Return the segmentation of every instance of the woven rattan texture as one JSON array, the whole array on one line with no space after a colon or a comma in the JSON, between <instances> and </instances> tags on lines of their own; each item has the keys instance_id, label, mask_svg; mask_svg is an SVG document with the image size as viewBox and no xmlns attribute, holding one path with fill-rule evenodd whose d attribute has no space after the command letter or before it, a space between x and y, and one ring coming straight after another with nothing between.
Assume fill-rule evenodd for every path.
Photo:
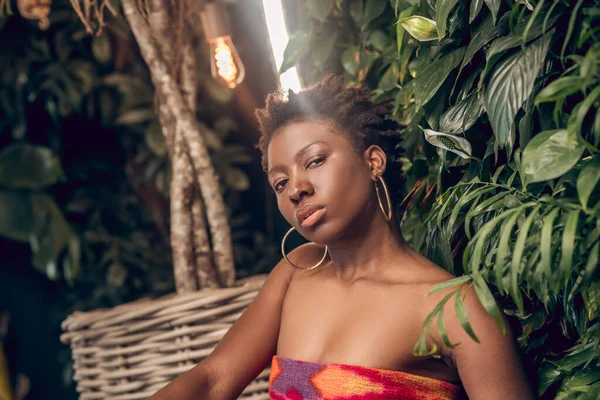
<instances>
[{"instance_id":1,"label":"woven rattan texture","mask_svg":"<svg viewBox=\"0 0 600 400\"><path fill-rule=\"evenodd\" d=\"M146 399L180 374L188 370L210 354L219 341L255 297L267 275L258 275L237 282L233 288L207 289L187 294L173 294L157 299L145 299L108 309L72 313L62 324L63 333L60 339L65 343L70 344L74 363L74 377L81 400L103 399L118 400L129 400ZM268 400L268 379L270 370L266 368L245 390L239 399Z\"/></svg>"}]
</instances>

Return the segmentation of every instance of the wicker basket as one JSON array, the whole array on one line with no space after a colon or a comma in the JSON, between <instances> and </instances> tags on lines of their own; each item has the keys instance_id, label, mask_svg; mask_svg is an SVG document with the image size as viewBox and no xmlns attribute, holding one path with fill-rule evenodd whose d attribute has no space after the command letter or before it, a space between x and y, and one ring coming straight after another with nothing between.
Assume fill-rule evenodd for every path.
<instances>
[{"instance_id":1,"label":"wicker basket","mask_svg":"<svg viewBox=\"0 0 600 400\"><path fill-rule=\"evenodd\" d=\"M215 346L254 298L267 276L257 275L237 282L235 286L230 288L207 289L183 294L173 294L157 299L144 299L109 309L73 313L62 324L63 333L60 339L71 346L75 372L74 377L81 400L101 399L124 400L146 399L180 374L188 370L211 353ZM268 379L270 371L266 369L242 392L241 399L268 399Z\"/></svg>"}]
</instances>

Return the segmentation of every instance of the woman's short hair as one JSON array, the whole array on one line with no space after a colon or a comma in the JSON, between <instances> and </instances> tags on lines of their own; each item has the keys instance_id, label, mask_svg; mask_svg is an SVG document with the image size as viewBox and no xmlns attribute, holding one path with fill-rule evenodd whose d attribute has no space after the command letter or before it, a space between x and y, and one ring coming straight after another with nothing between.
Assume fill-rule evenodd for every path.
<instances>
[{"instance_id":1,"label":"woman's short hair","mask_svg":"<svg viewBox=\"0 0 600 400\"><path fill-rule=\"evenodd\" d=\"M402 173L400 157L404 150L400 145L405 127L388 118L391 111L391 104L387 102L375 103L371 100L372 94L368 88L346 86L342 77L329 75L319 83L296 94L290 90L287 96L281 91L272 92L267 98L265 107L255 112L261 129L261 137L257 147L261 150L263 169L267 170L267 148L273 136L286 126L292 123L310 120L321 120L332 123L337 132L345 136L350 142L359 155L371 145L379 145L387 155L387 167L384 176L390 190L393 203L397 206L402 192L405 179Z\"/></svg>"}]
</instances>

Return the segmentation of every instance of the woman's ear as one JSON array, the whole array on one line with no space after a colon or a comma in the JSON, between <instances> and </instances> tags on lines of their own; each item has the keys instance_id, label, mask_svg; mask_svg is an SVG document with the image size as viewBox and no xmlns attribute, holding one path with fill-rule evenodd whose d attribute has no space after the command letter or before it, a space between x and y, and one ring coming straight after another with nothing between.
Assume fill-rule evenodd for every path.
<instances>
[{"instance_id":1,"label":"woman's ear","mask_svg":"<svg viewBox=\"0 0 600 400\"><path fill-rule=\"evenodd\" d=\"M386 169L387 157L385 153L382 148L376 145L370 145L365 151L364 155L367 163L371 172L372 178L374 181L379 176L383 175Z\"/></svg>"}]
</instances>

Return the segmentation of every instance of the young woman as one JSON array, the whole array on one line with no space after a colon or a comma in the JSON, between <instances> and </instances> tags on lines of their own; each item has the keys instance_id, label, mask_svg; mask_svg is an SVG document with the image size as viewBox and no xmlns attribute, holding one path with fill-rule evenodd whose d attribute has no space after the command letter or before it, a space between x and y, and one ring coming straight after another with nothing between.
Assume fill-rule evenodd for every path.
<instances>
[{"instance_id":1,"label":"young woman","mask_svg":"<svg viewBox=\"0 0 600 400\"><path fill-rule=\"evenodd\" d=\"M283 245L284 259L273 269L256 298L222 340L210 356L155 395L152 399L234 399L271 362L270 393L271 399L459 399L466 393L471 400L526 400L534 398L519 361L518 352L510 332L505 337L470 289L465 287L465 304L472 326L481 343L476 343L464 332L451 305L445 311L445 322L449 338L461 345L450 350L438 344L438 353L431 356L414 356L413 350L425 318L446 293L428 294L433 286L453 278L450 274L413 250L403 239L394 215L398 191L403 179L398 161L401 126L385 118L389 110L388 105L372 103L368 89L345 87L341 78L329 77L319 84L287 99L280 93L270 94L264 109L257 112L262 132L260 147L269 181L276 195L279 209L292 228L311 242L287 254Z\"/></svg>"}]
</instances>

